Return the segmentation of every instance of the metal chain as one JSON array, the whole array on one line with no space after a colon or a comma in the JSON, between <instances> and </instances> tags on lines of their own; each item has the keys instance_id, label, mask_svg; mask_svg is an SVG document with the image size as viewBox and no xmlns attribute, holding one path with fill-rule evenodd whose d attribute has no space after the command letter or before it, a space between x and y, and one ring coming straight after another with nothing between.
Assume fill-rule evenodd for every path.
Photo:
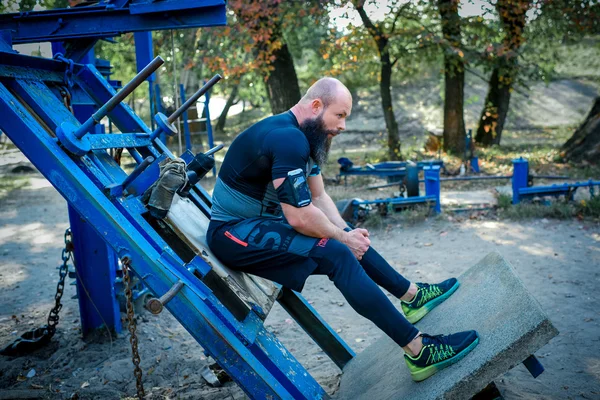
<instances>
[{"instance_id":1,"label":"metal chain","mask_svg":"<svg viewBox=\"0 0 600 400\"><path fill-rule=\"evenodd\" d=\"M67 64L67 66L65 70L64 78L64 82L69 86L67 87L73 87L73 75L74 63L72 59L66 59L62 53L56 53L53 58Z\"/></svg>"},{"instance_id":2,"label":"metal chain","mask_svg":"<svg viewBox=\"0 0 600 400\"><path fill-rule=\"evenodd\" d=\"M136 378L136 383L138 398L142 400L145 396L142 379L142 371L139 365L141 360L138 351L138 341L136 331L137 328L134 316L134 311L132 299L131 280L129 272L131 261L129 257L126 256L121 259L122 264L123 280L125 284L126 306L127 313L128 329L130 333L130 341L132 349L132 361L134 365L134 374Z\"/></svg>"},{"instance_id":3,"label":"metal chain","mask_svg":"<svg viewBox=\"0 0 600 400\"><path fill-rule=\"evenodd\" d=\"M64 237L65 247L62 251L61 257L63 262L59 269L59 279L55 296L55 305L51 310L48 317L47 324L49 336L51 337L55 334L57 326L59 322L59 313L62 308L61 299L63 295L65 283L65 279L68 273L68 261L72 259L73 246L71 229L69 227L65 232Z\"/></svg>"},{"instance_id":4,"label":"metal chain","mask_svg":"<svg viewBox=\"0 0 600 400\"><path fill-rule=\"evenodd\" d=\"M63 97L63 102L66 108L74 115L74 111L71 104L71 95L68 89L64 88L61 88L60 92L62 99Z\"/></svg>"}]
</instances>

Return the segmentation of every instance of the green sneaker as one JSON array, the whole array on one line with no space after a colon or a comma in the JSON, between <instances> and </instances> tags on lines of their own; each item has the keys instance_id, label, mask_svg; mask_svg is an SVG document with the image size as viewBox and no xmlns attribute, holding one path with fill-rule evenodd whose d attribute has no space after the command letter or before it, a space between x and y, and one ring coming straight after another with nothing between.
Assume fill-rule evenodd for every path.
<instances>
[{"instance_id":1,"label":"green sneaker","mask_svg":"<svg viewBox=\"0 0 600 400\"><path fill-rule=\"evenodd\" d=\"M420 320L434 308L445 300L459 287L459 283L456 278L451 278L438 284L416 283L418 289L416 294L411 302L402 301L401 306L405 316L410 323L414 324Z\"/></svg>"},{"instance_id":2,"label":"green sneaker","mask_svg":"<svg viewBox=\"0 0 600 400\"><path fill-rule=\"evenodd\" d=\"M425 334L421 334L423 347L419 355L413 358L405 353L404 358L411 374L412 379L417 382L423 381L436 373L440 370L449 366L459 361L472 350L476 347L479 342L479 338L476 331L471 330L448 335L439 335L433 336Z\"/></svg>"}]
</instances>

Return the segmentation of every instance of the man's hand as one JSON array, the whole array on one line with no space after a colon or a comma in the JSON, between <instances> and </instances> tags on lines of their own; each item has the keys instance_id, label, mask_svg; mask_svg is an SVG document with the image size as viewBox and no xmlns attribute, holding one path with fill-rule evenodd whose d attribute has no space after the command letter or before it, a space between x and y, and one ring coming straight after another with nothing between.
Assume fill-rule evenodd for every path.
<instances>
[{"instance_id":1,"label":"man's hand","mask_svg":"<svg viewBox=\"0 0 600 400\"><path fill-rule=\"evenodd\" d=\"M356 228L353 230L356 230L360 232L363 236L367 238L369 237L369 233L368 230L361 228Z\"/></svg>"},{"instance_id":2,"label":"man's hand","mask_svg":"<svg viewBox=\"0 0 600 400\"><path fill-rule=\"evenodd\" d=\"M358 260L361 260L363 255L368 249L370 245L370 241L368 238L368 230L358 228L346 233L344 237L343 243L347 245Z\"/></svg>"}]
</instances>

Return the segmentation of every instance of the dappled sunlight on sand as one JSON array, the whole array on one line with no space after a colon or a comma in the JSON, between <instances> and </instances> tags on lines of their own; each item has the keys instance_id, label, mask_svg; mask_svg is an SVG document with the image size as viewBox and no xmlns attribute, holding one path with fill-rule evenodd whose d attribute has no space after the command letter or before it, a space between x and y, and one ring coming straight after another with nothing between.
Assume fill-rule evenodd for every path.
<instances>
[{"instance_id":1,"label":"dappled sunlight on sand","mask_svg":"<svg viewBox=\"0 0 600 400\"><path fill-rule=\"evenodd\" d=\"M26 244L29 252L38 253L47 250L48 247L53 247L62 237L62 231L60 227L56 225L49 225L35 222L23 225L10 224L0 228L0 246L6 245L8 242L12 242Z\"/></svg>"},{"instance_id":2,"label":"dappled sunlight on sand","mask_svg":"<svg viewBox=\"0 0 600 400\"><path fill-rule=\"evenodd\" d=\"M551 256L554 252L553 248L552 247L544 246L538 243L533 243L531 244L518 246L520 250L521 250L535 256Z\"/></svg>"},{"instance_id":3,"label":"dappled sunlight on sand","mask_svg":"<svg viewBox=\"0 0 600 400\"><path fill-rule=\"evenodd\" d=\"M600 358L596 357L597 358L590 358L586 360L587 362L586 372L595 377L596 383L597 381L600 385Z\"/></svg>"},{"instance_id":4,"label":"dappled sunlight on sand","mask_svg":"<svg viewBox=\"0 0 600 400\"><path fill-rule=\"evenodd\" d=\"M47 180L44 178L30 178L29 181L29 185L25 187L24 188L24 189L29 190L33 190L45 188L50 187L52 187L51 183Z\"/></svg>"},{"instance_id":5,"label":"dappled sunlight on sand","mask_svg":"<svg viewBox=\"0 0 600 400\"><path fill-rule=\"evenodd\" d=\"M30 278L30 273L26 270L26 266L22 264L16 264L10 263L2 265L2 275L0 279L0 288L5 289L18 284L25 281Z\"/></svg>"},{"instance_id":6,"label":"dappled sunlight on sand","mask_svg":"<svg viewBox=\"0 0 600 400\"><path fill-rule=\"evenodd\" d=\"M515 245L517 241L530 240L534 229L528 228L524 228L523 231L519 231L509 228L507 224L503 222L493 221L485 221L474 227L473 228L479 238L486 241L492 241L497 244L508 245ZM501 233L505 236L508 231L513 240L506 238L501 239L493 235L495 233Z\"/></svg>"}]
</instances>

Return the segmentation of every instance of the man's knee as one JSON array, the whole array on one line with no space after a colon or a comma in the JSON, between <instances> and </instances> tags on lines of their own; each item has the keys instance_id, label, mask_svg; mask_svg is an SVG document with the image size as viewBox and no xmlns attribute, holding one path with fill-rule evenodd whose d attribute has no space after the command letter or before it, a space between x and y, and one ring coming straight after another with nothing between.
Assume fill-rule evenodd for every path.
<instances>
[{"instance_id":1,"label":"man's knee","mask_svg":"<svg viewBox=\"0 0 600 400\"><path fill-rule=\"evenodd\" d=\"M351 275L359 272L362 268L349 248L344 244L334 239L329 239L326 243L318 242L313 251L313 253L318 262L319 267L318 268L320 273L328 275L330 279L334 281L342 275Z\"/></svg>"}]
</instances>

